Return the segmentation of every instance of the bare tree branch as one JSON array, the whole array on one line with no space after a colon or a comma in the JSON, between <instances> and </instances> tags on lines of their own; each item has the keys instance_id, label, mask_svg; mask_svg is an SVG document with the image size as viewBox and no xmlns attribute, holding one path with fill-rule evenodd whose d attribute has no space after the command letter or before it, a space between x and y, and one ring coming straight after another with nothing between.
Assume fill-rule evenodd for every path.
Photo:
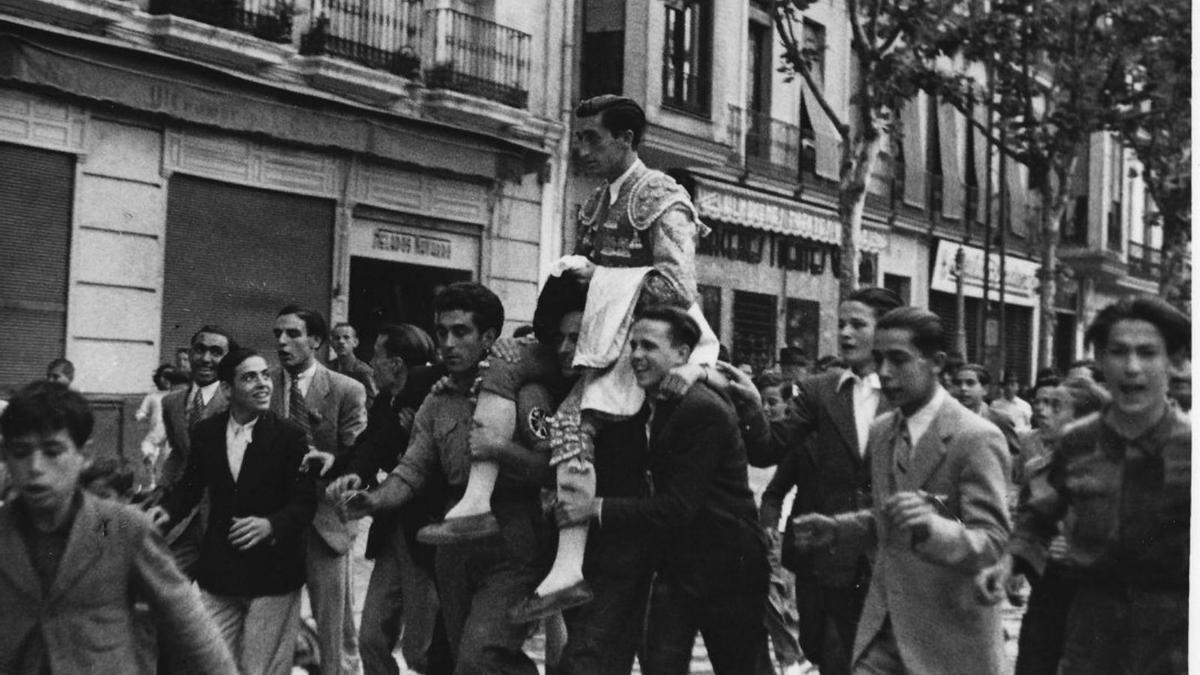
<instances>
[{"instance_id":1,"label":"bare tree branch","mask_svg":"<svg viewBox=\"0 0 1200 675\"><path fill-rule=\"evenodd\" d=\"M853 42L859 45L862 53L868 53L871 45L866 38L859 13L858 0L847 0L847 10L852 28Z\"/></svg>"},{"instance_id":2,"label":"bare tree branch","mask_svg":"<svg viewBox=\"0 0 1200 675\"><path fill-rule=\"evenodd\" d=\"M776 12L774 19L783 40L783 45L787 54L787 59L800 74L806 83L813 97L844 141L849 141L849 127L835 111L816 81L807 63L803 57L789 17L782 16L782 12Z\"/></svg>"}]
</instances>

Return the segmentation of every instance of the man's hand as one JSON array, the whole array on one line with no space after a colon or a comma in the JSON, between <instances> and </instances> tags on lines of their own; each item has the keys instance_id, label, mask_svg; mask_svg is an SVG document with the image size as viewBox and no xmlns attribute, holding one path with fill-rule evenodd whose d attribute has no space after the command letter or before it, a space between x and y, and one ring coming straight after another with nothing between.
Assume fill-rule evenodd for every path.
<instances>
[{"instance_id":1,"label":"man's hand","mask_svg":"<svg viewBox=\"0 0 1200 675\"><path fill-rule=\"evenodd\" d=\"M398 422L402 428L411 433L412 430L416 412L412 407L405 407L396 412Z\"/></svg>"},{"instance_id":2,"label":"man's hand","mask_svg":"<svg viewBox=\"0 0 1200 675\"><path fill-rule=\"evenodd\" d=\"M472 462L493 461L499 461L502 449L508 441L495 434L495 430L485 425L475 423L469 435L469 454Z\"/></svg>"},{"instance_id":3,"label":"man's hand","mask_svg":"<svg viewBox=\"0 0 1200 675\"><path fill-rule=\"evenodd\" d=\"M1048 548L1048 555L1050 560L1057 562L1063 562L1068 558L1070 550L1065 537L1062 535L1057 535L1052 539Z\"/></svg>"},{"instance_id":4,"label":"man's hand","mask_svg":"<svg viewBox=\"0 0 1200 675\"><path fill-rule=\"evenodd\" d=\"M698 364L684 364L671 369L662 381L659 387L660 396L668 398L682 398L690 388L697 382L707 378L708 369Z\"/></svg>"},{"instance_id":5,"label":"man's hand","mask_svg":"<svg viewBox=\"0 0 1200 675\"><path fill-rule=\"evenodd\" d=\"M977 600L983 605L994 605L998 603L1005 597L1008 580L1011 575L1012 565L1012 556L1005 553L997 563L980 571L976 576L974 582L974 589Z\"/></svg>"},{"instance_id":6,"label":"man's hand","mask_svg":"<svg viewBox=\"0 0 1200 675\"><path fill-rule=\"evenodd\" d=\"M324 476L332 467L334 463L334 454L322 451L310 446L308 451L302 459L300 470L304 472L310 471L319 466L318 476Z\"/></svg>"},{"instance_id":7,"label":"man's hand","mask_svg":"<svg viewBox=\"0 0 1200 675\"><path fill-rule=\"evenodd\" d=\"M914 491L894 493L884 504L884 513L892 525L899 530L917 532L930 527L932 518L936 515L936 510L924 494Z\"/></svg>"},{"instance_id":8,"label":"man's hand","mask_svg":"<svg viewBox=\"0 0 1200 675\"><path fill-rule=\"evenodd\" d=\"M565 273L574 277L583 285L589 284L596 270L596 265L589 260L585 260L578 265L569 270Z\"/></svg>"},{"instance_id":9,"label":"man's hand","mask_svg":"<svg viewBox=\"0 0 1200 675\"><path fill-rule=\"evenodd\" d=\"M796 549L801 552L806 552L818 549L824 549L833 545L837 537L837 524L834 518L824 514L816 513L807 513L794 518L792 522L794 529Z\"/></svg>"},{"instance_id":10,"label":"man's hand","mask_svg":"<svg viewBox=\"0 0 1200 675\"><path fill-rule=\"evenodd\" d=\"M520 338L500 338L495 341L491 348L490 354L495 357L510 363L516 363L520 360L522 353L527 345L533 344L537 342L537 338L532 335Z\"/></svg>"},{"instance_id":11,"label":"man's hand","mask_svg":"<svg viewBox=\"0 0 1200 675\"><path fill-rule=\"evenodd\" d=\"M266 540L271 536L273 529L269 521L264 518L251 516L240 518L234 518L228 536L228 540L237 550L244 551Z\"/></svg>"},{"instance_id":12,"label":"man's hand","mask_svg":"<svg viewBox=\"0 0 1200 675\"><path fill-rule=\"evenodd\" d=\"M726 362L718 362L715 366L716 371L728 382L726 391L734 401L750 405L757 409L762 409L762 398L757 388L746 373Z\"/></svg>"},{"instance_id":13,"label":"man's hand","mask_svg":"<svg viewBox=\"0 0 1200 675\"><path fill-rule=\"evenodd\" d=\"M580 496L567 499L559 499L554 507L557 525L561 528L576 526L587 526L592 519L599 517L600 511L601 499L597 498Z\"/></svg>"},{"instance_id":14,"label":"man's hand","mask_svg":"<svg viewBox=\"0 0 1200 675\"><path fill-rule=\"evenodd\" d=\"M326 491L326 497L331 501L335 503L339 503L345 500L352 494L362 488L362 479L356 474L350 473L336 479L327 486Z\"/></svg>"},{"instance_id":15,"label":"man's hand","mask_svg":"<svg viewBox=\"0 0 1200 675\"><path fill-rule=\"evenodd\" d=\"M170 515L164 507L160 505L155 505L146 511L147 515L151 518L153 524L160 529L166 525L170 520Z\"/></svg>"},{"instance_id":16,"label":"man's hand","mask_svg":"<svg viewBox=\"0 0 1200 675\"><path fill-rule=\"evenodd\" d=\"M378 509L377 497L376 493L359 490L346 493L342 500L338 502L338 507L341 517L347 521L360 519L373 513Z\"/></svg>"}]
</instances>

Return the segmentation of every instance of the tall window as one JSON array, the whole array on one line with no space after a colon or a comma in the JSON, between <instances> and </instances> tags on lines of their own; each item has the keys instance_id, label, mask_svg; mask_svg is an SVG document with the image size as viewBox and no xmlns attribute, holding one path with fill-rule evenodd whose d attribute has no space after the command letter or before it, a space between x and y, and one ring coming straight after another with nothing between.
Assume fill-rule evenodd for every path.
<instances>
[{"instance_id":1,"label":"tall window","mask_svg":"<svg viewBox=\"0 0 1200 675\"><path fill-rule=\"evenodd\" d=\"M771 140L770 136L771 80L773 69L770 62L771 54L770 25L761 23L752 19L749 24L748 37L747 79L748 85L747 97L746 156L770 160Z\"/></svg>"},{"instance_id":2,"label":"tall window","mask_svg":"<svg viewBox=\"0 0 1200 675\"><path fill-rule=\"evenodd\" d=\"M621 94L623 87L624 26L625 18L624 6L622 0L588 0L584 3L583 16L584 27L580 63L580 95L584 98L605 94Z\"/></svg>"},{"instance_id":3,"label":"tall window","mask_svg":"<svg viewBox=\"0 0 1200 675\"><path fill-rule=\"evenodd\" d=\"M803 55L809 59L810 67L813 76L817 83L819 88L823 89L825 73L826 30L823 25L806 18L803 23Z\"/></svg>"},{"instance_id":4,"label":"tall window","mask_svg":"<svg viewBox=\"0 0 1200 675\"><path fill-rule=\"evenodd\" d=\"M709 110L711 19L708 2L701 0L665 0L666 15L664 45L663 86L663 101L666 105L704 114Z\"/></svg>"}]
</instances>

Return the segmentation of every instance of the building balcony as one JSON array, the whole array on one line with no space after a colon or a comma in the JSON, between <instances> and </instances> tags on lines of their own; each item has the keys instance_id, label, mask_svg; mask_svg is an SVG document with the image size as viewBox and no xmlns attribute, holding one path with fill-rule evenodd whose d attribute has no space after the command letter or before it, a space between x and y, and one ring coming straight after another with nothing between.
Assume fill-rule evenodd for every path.
<instances>
[{"instance_id":1,"label":"building balcony","mask_svg":"<svg viewBox=\"0 0 1200 675\"><path fill-rule=\"evenodd\" d=\"M293 4L274 0L150 0L148 11L154 15L166 15L186 19L208 25L254 36L267 41L279 43L290 43L292 39L293 18L296 13Z\"/></svg>"},{"instance_id":2,"label":"building balcony","mask_svg":"<svg viewBox=\"0 0 1200 675\"><path fill-rule=\"evenodd\" d=\"M1161 249L1150 247L1142 243L1129 240L1127 249L1128 271L1131 276L1159 283L1162 276L1163 255Z\"/></svg>"},{"instance_id":3,"label":"building balcony","mask_svg":"<svg viewBox=\"0 0 1200 675\"><path fill-rule=\"evenodd\" d=\"M526 108L528 101L531 54L531 36L515 29L451 9L430 9L425 14L425 37L422 55L426 61L424 72L425 85L431 89L444 89L499 102L515 108Z\"/></svg>"},{"instance_id":4,"label":"building balcony","mask_svg":"<svg viewBox=\"0 0 1200 675\"><path fill-rule=\"evenodd\" d=\"M773 118L766 114L729 105L728 142L735 150L739 164L751 169L755 169L793 181L798 180L802 157L801 131L799 127Z\"/></svg>"},{"instance_id":5,"label":"building balcony","mask_svg":"<svg viewBox=\"0 0 1200 675\"><path fill-rule=\"evenodd\" d=\"M1127 266L1121 255L1117 252L1105 249L1083 246L1074 246L1062 241L1059 251L1059 258L1078 273L1106 282L1114 282L1127 275Z\"/></svg>"}]
</instances>

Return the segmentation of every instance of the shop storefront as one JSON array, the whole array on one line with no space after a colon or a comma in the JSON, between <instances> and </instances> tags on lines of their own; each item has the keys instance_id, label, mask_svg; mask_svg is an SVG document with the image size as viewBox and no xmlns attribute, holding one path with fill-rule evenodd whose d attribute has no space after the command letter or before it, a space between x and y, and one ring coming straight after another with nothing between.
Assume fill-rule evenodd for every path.
<instances>
[{"instance_id":1,"label":"shop storefront","mask_svg":"<svg viewBox=\"0 0 1200 675\"><path fill-rule=\"evenodd\" d=\"M967 350L965 357L968 361L983 363L998 378L1002 372L1015 372L1024 380L1032 380L1036 363L1035 314L1037 303L1037 279L1038 263L1010 255L1004 262L1004 282L1001 284L1001 256L994 251L990 257L990 264L985 271L985 252L979 248L947 240L939 240L930 276L929 309L941 317L947 335L946 352L957 352L953 339L957 324L957 287L961 276L965 310L963 318ZM988 308L984 304L985 273L988 278ZM962 253L962 265L960 273L957 260L960 249ZM1001 321L1001 305L1004 313Z\"/></svg>"},{"instance_id":2,"label":"shop storefront","mask_svg":"<svg viewBox=\"0 0 1200 675\"><path fill-rule=\"evenodd\" d=\"M781 347L797 347L811 359L836 351L837 270L839 265L840 227L836 219L781 196L701 177L695 180L694 199L702 219L714 231L701 241L697 265L703 309L723 343L728 346L735 362L752 364L757 371L776 364ZM872 238L872 254L884 247L884 238Z\"/></svg>"}]
</instances>

